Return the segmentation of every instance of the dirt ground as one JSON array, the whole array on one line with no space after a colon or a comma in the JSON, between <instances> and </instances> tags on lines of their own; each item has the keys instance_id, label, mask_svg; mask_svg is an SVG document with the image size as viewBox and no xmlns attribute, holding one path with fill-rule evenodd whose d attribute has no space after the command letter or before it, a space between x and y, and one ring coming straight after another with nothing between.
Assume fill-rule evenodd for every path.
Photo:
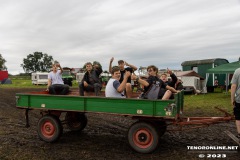
<instances>
[{"instance_id":1,"label":"dirt ground","mask_svg":"<svg viewBox=\"0 0 240 160\"><path fill-rule=\"evenodd\" d=\"M189 131L177 132L167 132L160 138L160 145L154 153L148 154L143 154L137 153L130 148L127 138L127 133L129 126L136 120L133 120L129 117L125 117L113 115L89 113L87 114L88 120L88 126L81 132L72 132L64 126L64 132L61 138L56 143L47 143L39 139L37 133L37 122L41 116L37 110L30 111L29 117L30 119L30 128L25 128L24 110L18 109L16 108L15 93L19 93L31 91L41 90L43 89L12 89L0 88L0 160L20 160L24 159L28 160L32 159L37 160L63 160L92 159L117 159L126 160L145 159L186 160L205 159L203 158L199 158L199 152L193 152L188 150L187 146L236 146L236 143L227 136L223 131L228 130L235 134L236 132L234 122L212 125L208 127ZM239 150L236 152L221 151L215 152L208 151L203 153L205 156L216 153L221 155L225 154L227 158L205 158L208 159L226 159L237 160L240 156Z\"/></svg>"}]
</instances>

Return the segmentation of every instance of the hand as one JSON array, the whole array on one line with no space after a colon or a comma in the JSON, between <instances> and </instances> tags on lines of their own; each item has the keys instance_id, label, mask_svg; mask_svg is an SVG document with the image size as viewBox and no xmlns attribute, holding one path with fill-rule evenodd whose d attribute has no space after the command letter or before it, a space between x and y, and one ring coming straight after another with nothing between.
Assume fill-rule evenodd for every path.
<instances>
[{"instance_id":1,"label":"hand","mask_svg":"<svg viewBox=\"0 0 240 160\"><path fill-rule=\"evenodd\" d=\"M235 101L230 102L232 103L233 107L235 107Z\"/></svg>"},{"instance_id":2,"label":"hand","mask_svg":"<svg viewBox=\"0 0 240 160\"><path fill-rule=\"evenodd\" d=\"M112 63L114 59L114 58L113 56L110 60L110 63Z\"/></svg>"},{"instance_id":3,"label":"hand","mask_svg":"<svg viewBox=\"0 0 240 160\"><path fill-rule=\"evenodd\" d=\"M167 72L171 75L172 74L172 70L171 70L167 68Z\"/></svg>"},{"instance_id":4,"label":"hand","mask_svg":"<svg viewBox=\"0 0 240 160\"><path fill-rule=\"evenodd\" d=\"M132 80L136 80L137 78L138 77L134 74L132 74L131 78Z\"/></svg>"},{"instance_id":5,"label":"hand","mask_svg":"<svg viewBox=\"0 0 240 160\"><path fill-rule=\"evenodd\" d=\"M127 71L126 70L124 77L127 77L127 79L130 75L131 77L131 72Z\"/></svg>"},{"instance_id":6,"label":"hand","mask_svg":"<svg viewBox=\"0 0 240 160\"><path fill-rule=\"evenodd\" d=\"M46 91L49 92L49 89L47 87Z\"/></svg>"},{"instance_id":7,"label":"hand","mask_svg":"<svg viewBox=\"0 0 240 160\"><path fill-rule=\"evenodd\" d=\"M88 84L85 80L84 82L84 87L87 87L88 85Z\"/></svg>"},{"instance_id":8,"label":"hand","mask_svg":"<svg viewBox=\"0 0 240 160\"><path fill-rule=\"evenodd\" d=\"M130 66L129 65L126 61L124 62L126 66Z\"/></svg>"}]
</instances>

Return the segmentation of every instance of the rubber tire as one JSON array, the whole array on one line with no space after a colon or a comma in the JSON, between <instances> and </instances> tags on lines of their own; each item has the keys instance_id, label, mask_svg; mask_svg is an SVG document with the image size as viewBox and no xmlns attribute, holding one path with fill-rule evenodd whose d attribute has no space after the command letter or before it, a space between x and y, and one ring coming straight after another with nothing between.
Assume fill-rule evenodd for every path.
<instances>
[{"instance_id":1,"label":"rubber tire","mask_svg":"<svg viewBox=\"0 0 240 160\"><path fill-rule=\"evenodd\" d=\"M62 134L63 133L63 129L60 121L59 118L53 115L45 115L38 121L38 125L37 129L38 135L40 139L46 142L54 142L58 140Z\"/></svg>"},{"instance_id":2,"label":"rubber tire","mask_svg":"<svg viewBox=\"0 0 240 160\"><path fill-rule=\"evenodd\" d=\"M88 120L85 114L84 113L76 112L67 112L65 118L66 124L71 131L81 131L86 127Z\"/></svg>"},{"instance_id":3,"label":"rubber tire","mask_svg":"<svg viewBox=\"0 0 240 160\"><path fill-rule=\"evenodd\" d=\"M154 151L158 147L159 143L159 134L158 134L156 126L152 123L150 122L146 122L138 121L131 125L128 132L128 141L130 146L136 151L140 153L150 153Z\"/></svg>"}]
</instances>

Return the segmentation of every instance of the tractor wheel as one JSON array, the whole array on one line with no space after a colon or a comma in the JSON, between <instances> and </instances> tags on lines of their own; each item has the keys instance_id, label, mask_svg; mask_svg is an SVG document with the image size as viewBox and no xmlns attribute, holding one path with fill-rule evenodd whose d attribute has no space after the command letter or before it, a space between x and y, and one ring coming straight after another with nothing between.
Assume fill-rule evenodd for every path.
<instances>
[{"instance_id":1,"label":"tractor wheel","mask_svg":"<svg viewBox=\"0 0 240 160\"><path fill-rule=\"evenodd\" d=\"M40 139L46 142L54 142L58 140L62 134L63 133L63 129L60 121L58 117L51 115L45 115L40 119L38 123L38 127L37 129L38 135Z\"/></svg>"},{"instance_id":2,"label":"tractor wheel","mask_svg":"<svg viewBox=\"0 0 240 160\"><path fill-rule=\"evenodd\" d=\"M154 124L149 122L144 122L138 121L131 126L128 132L128 140L131 147L136 151L140 153L150 153L154 151L157 147L159 143L159 135L156 128Z\"/></svg>"},{"instance_id":3,"label":"tractor wheel","mask_svg":"<svg viewBox=\"0 0 240 160\"><path fill-rule=\"evenodd\" d=\"M86 115L84 113L74 112L67 112L65 118L66 123L68 127L71 131L79 131L83 130L86 126L87 124L87 120L88 122Z\"/></svg>"}]
</instances>

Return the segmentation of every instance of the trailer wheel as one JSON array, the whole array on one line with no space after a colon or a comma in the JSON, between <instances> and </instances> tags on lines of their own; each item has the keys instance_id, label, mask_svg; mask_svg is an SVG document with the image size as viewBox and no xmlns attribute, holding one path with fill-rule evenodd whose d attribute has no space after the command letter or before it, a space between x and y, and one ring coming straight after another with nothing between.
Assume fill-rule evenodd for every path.
<instances>
[{"instance_id":1,"label":"trailer wheel","mask_svg":"<svg viewBox=\"0 0 240 160\"><path fill-rule=\"evenodd\" d=\"M154 151L157 147L159 143L159 135L156 128L154 124L149 122L144 122L138 121L140 122L133 123L128 132L128 140L131 147L136 151L140 153L150 153Z\"/></svg>"},{"instance_id":2,"label":"trailer wheel","mask_svg":"<svg viewBox=\"0 0 240 160\"><path fill-rule=\"evenodd\" d=\"M63 129L60 121L58 117L51 115L45 115L39 120L38 125L38 130L37 128L38 135L40 139L46 142L54 142L58 140L62 134L63 133Z\"/></svg>"},{"instance_id":3,"label":"trailer wheel","mask_svg":"<svg viewBox=\"0 0 240 160\"><path fill-rule=\"evenodd\" d=\"M71 131L79 131L83 130L86 126L87 124L87 120L88 122L86 115L84 113L74 112L67 112L65 118L66 123L68 127Z\"/></svg>"}]
</instances>

